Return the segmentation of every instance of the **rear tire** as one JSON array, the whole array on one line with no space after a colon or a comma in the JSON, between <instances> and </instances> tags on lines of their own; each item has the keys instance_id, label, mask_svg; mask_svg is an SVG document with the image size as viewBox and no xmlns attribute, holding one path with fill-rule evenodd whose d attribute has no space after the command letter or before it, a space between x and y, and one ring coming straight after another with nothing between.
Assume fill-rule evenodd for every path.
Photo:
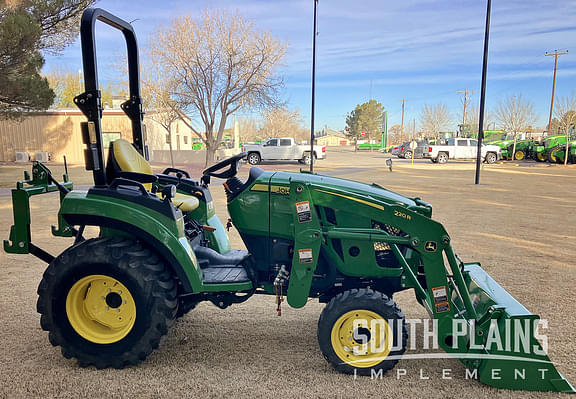
<instances>
[{"instance_id":1,"label":"rear tire","mask_svg":"<svg viewBox=\"0 0 576 399\"><path fill-rule=\"evenodd\" d=\"M404 155L404 158L407 159L411 159L412 157L412 152L410 151L406 151Z\"/></svg>"},{"instance_id":2,"label":"rear tire","mask_svg":"<svg viewBox=\"0 0 576 399\"><path fill-rule=\"evenodd\" d=\"M301 163L306 165L310 165L311 161L311 158L310 153L304 153L302 159L301 158ZM316 157L315 158L316 160Z\"/></svg>"},{"instance_id":3,"label":"rear tire","mask_svg":"<svg viewBox=\"0 0 576 399\"><path fill-rule=\"evenodd\" d=\"M94 238L66 250L49 265L38 288L37 310L41 315L41 328L49 332L49 339L52 345L61 347L62 355L67 358L75 357L81 367L93 365L100 369L110 367L119 368L140 363L159 345L161 339L167 332L175 318L178 306L176 285L171 274L158 256L142 244L129 239L113 238Z\"/></svg>"},{"instance_id":4,"label":"rear tire","mask_svg":"<svg viewBox=\"0 0 576 399\"><path fill-rule=\"evenodd\" d=\"M260 164L261 160L261 156L257 153L253 152L248 154L247 159L248 163L252 165L256 165Z\"/></svg>"},{"instance_id":5,"label":"rear tire","mask_svg":"<svg viewBox=\"0 0 576 399\"><path fill-rule=\"evenodd\" d=\"M495 153L491 152L489 152L488 154L487 152L485 159L488 164L492 164L496 162L497 161L497 157Z\"/></svg>"},{"instance_id":6,"label":"rear tire","mask_svg":"<svg viewBox=\"0 0 576 399\"><path fill-rule=\"evenodd\" d=\"M448 155L444 152L440 152L437 157L437 162L440 164L444 164L448 162Z\"/></svg>"},{"instance_id":7,"label":"rear tire","mask_svg":"<svg viewBox=\"0 0 576 399\"><path fill-rule=\"evenodd\" d=\"M404 315L396 303L381 292L363 288L345 291L334 297L322 311L318 324L318 339L321 351L326 359L337 371L348 374L371 375L372 370L385 372L394 368L399 359L390 357L402 355L406 348L408 333ZM376 351L370 350L372 342L380 341L377 337L384 339L385 343L380 347L376 345ZM366 353L362 354L356 353L354 349L359 349L362 342L368 343ZM367 328L354 326L355 320L367 320ZM363 334L367 340L357 340L357 334ZM379 327L373 321L383 320ZM385 338L381 335L384 330ZM396 347L400 349L391 350Z\"/></svg>"}]
</instances>

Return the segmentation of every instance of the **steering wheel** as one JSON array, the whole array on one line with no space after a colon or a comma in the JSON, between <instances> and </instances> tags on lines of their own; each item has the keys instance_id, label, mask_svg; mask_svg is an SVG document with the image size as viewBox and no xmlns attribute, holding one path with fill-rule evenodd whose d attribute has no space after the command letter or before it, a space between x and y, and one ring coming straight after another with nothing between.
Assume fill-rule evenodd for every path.
<instances>
[{"instance_id":1,"label":"steering wheel","mask_svg":"<svg viewBox=\"0 0 576 399\"><path fill-rule=\"evenodd\" d=\"M236 176L238 169L239 161L247 156L247 152L243 152L230 158L224 160L204 170L202 179L205 183L209 183L209 179L208 176L219 178L226 179ZM218 171L226 167L226 165L230 167L222 172L216 173Z\"/></svg>"}]
</instances>

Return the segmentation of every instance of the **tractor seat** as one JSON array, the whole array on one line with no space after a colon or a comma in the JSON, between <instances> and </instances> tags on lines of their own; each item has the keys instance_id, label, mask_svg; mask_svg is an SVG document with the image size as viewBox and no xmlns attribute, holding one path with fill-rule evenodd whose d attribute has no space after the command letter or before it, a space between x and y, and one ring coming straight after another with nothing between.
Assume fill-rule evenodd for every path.
<instances>
[{"instance_id":1,"label":"tractor seat","mask_svg":"<svg viewBox=\"0 0 576 399\"><path fill-rule=\"evenodd\" d=\"M123 139L117 139L110 144L110 148L108 164L108 175L114 175L114 171L131 172L153 175L153 171L147 160L135 149L131 143ZM196 197L177 193L172 199L172 203L181 210L187 212L197 209L199 205L199 201ZM152 188L152 183L146 183L142 185L150 192ZM162 194L157 193L158 197Z\"/></svg>"}]
</instances>

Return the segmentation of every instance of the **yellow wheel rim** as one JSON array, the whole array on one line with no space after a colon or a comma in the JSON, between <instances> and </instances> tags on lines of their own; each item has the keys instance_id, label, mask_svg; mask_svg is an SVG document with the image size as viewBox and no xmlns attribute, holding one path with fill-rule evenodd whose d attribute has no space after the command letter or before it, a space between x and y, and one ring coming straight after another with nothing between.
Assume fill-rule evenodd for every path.
<instances>
[{"instance_id":1,"label":"yellow wheel rim","mask_svg":"<svg viewBox=\"0 0 576 399\"><path fill-rule=\"evenodd\" d=\"M331 333L331 344L337 356L345 363L358 368L369 368L375 366L384 360L389 355L392 345L392 330L386 320L376 313L368 310L359 309L350 311L344 314L334 323ZM367 342L359 337L365 335L368 339ZM355 331L358 339L357 341L354 335Z\"/></svg>"},{"instance_id":2,"label":"yellow wheel rim","mask_svg":"<svg viewBox=\"0 0 576 399\"><path fill-rule=\"evenodd\" d=\"M91 275L83 278L75 283L68 293L66 300L66 311L70 324L78 334L89 341L100 344L108 344L116 342L124 338L131 330L134 325L136 317L136 305L130 292L122 283L111 277L103 275Z\"/></svg>"},{"instance_id":3,"label":"yellow wheel rim","mask_svg":"<svg viewBox=\"0 0 576 399\"><path fill-rule=\"evenodd\" d=\"M542 161L545 161L546 159L546 158L543 153L537 153L537 158Z\"/></svg>"},{"instance_id":4,"label":"yellow wheel rim","mask_svg":"<svg viewBox=\"0 0 576 399\"><path fill-rule=\"evenodd\" d=\"M524 158L524 152L522 151L517 151L515 154L515 159L518 160L523 160Z\"/></svg>"}]
</instances>

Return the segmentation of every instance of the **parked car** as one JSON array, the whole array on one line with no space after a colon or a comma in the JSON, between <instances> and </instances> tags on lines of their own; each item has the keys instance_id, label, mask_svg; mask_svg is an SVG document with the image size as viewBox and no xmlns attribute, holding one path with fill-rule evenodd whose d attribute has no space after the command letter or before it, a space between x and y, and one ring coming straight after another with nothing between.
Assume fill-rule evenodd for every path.
<instances>
[{"instance_id":1,"label":"parked car","mask_svg":"<svg viewBox=\"0 0 576 399\"><path fill-rule=\"evenodd\" d=\"M247 144L242 147L242 151L248 152L247 159L248 163L255 165L264 160L297 160L301 163L310 164L311 158L309 145L300 145L292 138L284 137L282 138L270 138L262 144ZM325 159L326 155L326 146L314 146L314 159Z\"/></svg>"},{"instance_id":2,"label":"parked car","mask_svg":"<svg viewBox=\"0 0 576 399\"><path fill-rule=\"evenodd\" d=\"M422 158L422 151L416 151L417 147L426 144L424 143L419 143L415 141L411 141L413 142L404 142L400 147L397 155L399 158L410 159L414 156L415 159Z\"/></svg>"},{"instance_id":3,"label":"parked car","mask_svg":"<svg viewBox=\"0 0 576 399\"><path fill-rule=\"evenodd\" d=\"M425 147L417 147L416 151L422 151L422 157L429 159L435 163L446 163L450 159L476 159L478 142L476 139L462 138L452 138L448 140L446 145L433 145ZM490 164L495 162L501 158L501 150L499 146L495 145L482 145L481 154L482 160Z\"/></svg>"}]
</instances>

